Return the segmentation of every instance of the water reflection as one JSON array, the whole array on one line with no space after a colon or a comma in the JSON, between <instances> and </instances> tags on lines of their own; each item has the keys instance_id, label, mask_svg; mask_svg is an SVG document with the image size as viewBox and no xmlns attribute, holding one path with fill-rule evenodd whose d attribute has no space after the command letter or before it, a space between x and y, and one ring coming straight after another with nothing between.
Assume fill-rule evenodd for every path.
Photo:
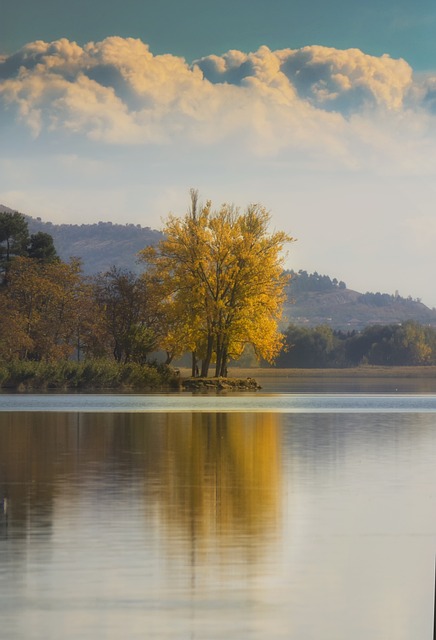
<instances>
[{"instance_id":1,"label":"water reflection","mask_svg":"<svg viewBox=\"0 0 436 640\"><path fill-rule=\"evenodd\" d=\"M296 639L413 640L431 635L436 535L436 419L435 413L309 413L299 414L257 413L184 413L0 413L0 635L8 640L45 640L62 634L63 640L128 640L156 639L237 640Z\"/></svg>"},{"instance_id":2,"label":"water reflection","mask_svg":"<svg viewBox=\"0 0 436 640\"><path fill-rule=\"evenodd\" d=\"M149 513L157 508L168 540L188 542L190 546L204 551L217 543L225 547L238 546L262 548L262 537L275 530L279 517L281 458L278 419L274 414L248 414L244 415L220 414L95 414L9 413L1 416L0 431L0 496L8 507L3 509L2 523L8 522L10 535L51 536L55 505L72 504L82 499L103 501L110 497L116 510L128 489L134 489L135 499L141 491L144 510Z\"/></svg>"},{"instance_id":3,"label":"water reflection","mask_svg":"<svg viewBox=\"0 0 436 640\"><path fill-rule=\"evenodd\" d=\"M244 553L259 554L265 543L264 537L275 533L278 524L281 493L281 469L280 436L277 417L271 414L248 414L240 416L229 414L196 414L185 416L169 415L166 421L165 442L161 458L164 462L160 471L167 478L161 483L162 491L160 502L166 527L172 541L185 540L205 559L215 543L228 551L234 546ZM189 535L180 535L183 530Z\"/></svg>"}]
</instances>

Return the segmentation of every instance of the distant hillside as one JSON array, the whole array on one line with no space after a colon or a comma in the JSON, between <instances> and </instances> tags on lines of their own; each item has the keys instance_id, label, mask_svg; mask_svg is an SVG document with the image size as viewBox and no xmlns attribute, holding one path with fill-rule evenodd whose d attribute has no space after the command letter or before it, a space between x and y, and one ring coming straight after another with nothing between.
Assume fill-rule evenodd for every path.
<instances>
[{"instance_id":1,"label":"distant hillside","mask_svg":"<svg viewBox=\"0 0 436 640\"><path fill-rule=\"evenodd\" d=\"M55 247L61 259L66 261L71 257L80 257L83 262L83 269L86 274L90 274L107 271L112 265L125 269L138 271L137 255L140 250L147 246L155 244L162 238L162 233L139 225L128 224L124 225L105 222L77 225L63 224L59 225L26 216L31 234L40 231L48 233L53 237Z\"/></svg>"},{"instance_id":2,"label":"distant hillside","mask_svg":"<svg viewBox=\"0 0 436 640\"><path fill-rule=\"evenodd\" d=\"M430 309L419 301L395 295L376 293L361 293L348 289L343 281L332 280L329 276L322 276L316 273L308 274L304 270L297 273L291 272L291 280L288 290L288 298L285 308L286 323L291 323L312 327L325 323L335 329L351 330L360 329L371 324L394 324L412 320L420 323L436 326L436 310Z\"/></svg>"},{"instance_id":3,"label":"distant hillside","mask_svg":"<svg viewBox=\"0 0 436 640\"><path fill-rule=\"evenodd\" d=\"M31 234L40 231L50 234L53 238L56 249L62 260L66 261L71 257L80 257L83 262L83 269L86 274L90 274L107 271L112 265L135 271L139 268L137 262L137 253L146 246L155 244L163 237L160 232L140 225L128 224L122 225L109 222L100 222L93 224L54 224L50 222L44 222L40 219L25 215ZM0 204L0 212L13 211L13 210Z\"/></svg>"}]
</instances>

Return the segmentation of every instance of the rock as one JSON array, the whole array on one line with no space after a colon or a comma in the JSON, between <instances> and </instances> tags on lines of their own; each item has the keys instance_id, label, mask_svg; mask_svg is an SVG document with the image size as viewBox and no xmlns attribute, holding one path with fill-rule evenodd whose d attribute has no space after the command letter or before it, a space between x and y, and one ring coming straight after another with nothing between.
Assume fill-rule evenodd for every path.
<instances>
[{"instance_id":1,"label":"rock","mask_svg":"<svg viewBox=\"0 0 436 640\"><path fill-rule=\"evenodd\" d=\"M205 378L198 377L200 378L189 378L182 380L182 389L193 391L206 391L211 390L226 391L253 391L261 389L260 386L254 378L225 378L221 377Z\"/></svg>"}]
</instances>

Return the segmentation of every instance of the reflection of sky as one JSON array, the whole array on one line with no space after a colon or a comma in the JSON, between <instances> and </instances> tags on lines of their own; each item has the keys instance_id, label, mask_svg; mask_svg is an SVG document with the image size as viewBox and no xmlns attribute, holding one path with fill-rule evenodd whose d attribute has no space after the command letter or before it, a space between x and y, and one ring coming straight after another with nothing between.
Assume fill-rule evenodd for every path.
<instances>
[{"instance_id":1,"label":"reflection of sky","mask_svg":"<svg viewBox=\"0 0 436 640\"><path fill-rule=\"evenodd\" d=\"M212 394L197 395L188 393L163 395L112 395L108 396L72 394L40 395L12 395L5 394L1 396L0 411L54 411L87 413L92 412L132 413L209 412L237 412L300 413L395 413L436 412L436 394L374 393L270 393L266 394L245 392L240 395L232 392L228 395Z\"/></svg>"},{"instance_id":2,"label":"reflection of sky","mask_svg":"<svg viewBox=\"0 0 436 640\"><path fill-rule=\"evenodd\" d=\"M433 417L415 414L410 416L321 415L285 417L285 459L298 465L298 471L283 482L288 487L294 487L301 508L295 534L299 541L299 553L293 553L291 563L297 588L293 594L295 608L300 611L298 637L317 637L321 627L323 638L347 637L360 638L382 639L391 638L402 639L429 636L432 622L433 562L436 531L435 486Z\"/></svg>"},{"instance_id":3,"label":"reflection of sky","mask_svg":"<svg viewBox=\"0 0 436 640\"><path fill-rule=\"evenodd\" d=\"M239 454L239 469L255 462L266 466L262 478L276 478L267 465L279 460L279 515L266 509L264 528L250 528L236 518L226 529L197 528L193 537L189 514L189 498L203 498L191 514L213 516L212 494L207 483L198 495L194 481L180 494L174 492L193 462L191 443L204 442L205 470L220 457L211 439L200 434L213 434L213 421L194 414L104 417L82 416L79 439L72 438L74 422L56 415L44 422L52 447L42 441L39 462L46 471L39 471L31 437L24 438L30 448L21 450L29 465L19 478L5 464L5 444L16 452L12 434L18 432L19 416L0 414L0 491L7 471L10 485L19 480L22 491L11 498L9 536L0 540L0 615L9 640L31 637L46 638L62 627L64 638L199 638L270 638L381 640L410 640L429 636L432 622L433 567L436 526L435 417L431 414L315 414L223 416L217 434L225 435L230 424L232 433L224 456ZM230 466L225 472L221 487L249 503L257 475L234 476ZM17 501L33 494L48 501L28 510L24 536L16 536ZM52 484L51 490L31 489L34 481L40 485ZM240 477L249 478L243 491L235 484ZM21 424L21 432L32 432L30 421ZM41 530L39 518L50 520L50 526ZM267 508L259 501L258 511Z\"/></svg>"}]
</instances>

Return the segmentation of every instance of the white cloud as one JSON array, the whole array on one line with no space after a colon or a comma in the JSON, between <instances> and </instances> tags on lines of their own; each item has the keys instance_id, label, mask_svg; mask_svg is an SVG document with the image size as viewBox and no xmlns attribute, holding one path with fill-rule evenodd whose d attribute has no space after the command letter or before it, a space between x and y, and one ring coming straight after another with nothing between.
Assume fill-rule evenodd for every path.
<instances>
[{"instance_id":1,"label":"white cloud","mask_svg":"<svg viewBox=\"0 0 436 640\"><path fill-rule=\"evenodd\" d=\"M18 120L28 126L34 136L51 133L79 136L107 144L128 144L132 145L185 143L198 146L235 141L254 154L270 156L282 152L302 154L302 159L334 158L337 163L350 167L362 166L378 149L374 141L380 131L385 139L396 133L396 127L408 126L419 115L427 134L429 125L425 120L431 113L436 80L431 78L415 87L410 66L405 61L367 55L356 49L344 51L318 46L270 51L266 46L253 53L231 51L221 56L207 56L190 66L181 58L169 54L153 56L146 44L131 38L110 37L99 43L90 43L83 47L64 39L53 43L33 42L0 63L0 98L4 107L15 111ZM390 120L372 135L366 135L379 115ZM355 154L355 147L367 150L362 154Z\"/></svg>"},{"instance_id":2,"label":"white cloud","mask_svg":"<svg viewBox=\"0 0 436 640\"><path fill-rule=\"evenodd\" d=\"M296 50L286 49L272 52L266 47L262 47L255 53L248 54L232 51L220 57L210 56L203 58L196 63L202 70L206 78L215 83L224 82L240 85L251 83L254 77L262 84L282 94L283 99L290 105L297 97L308 101L319 109L334 110L347 113L367 107L380 106L390 109L401 108L404 97L412 82L412 70L404 60L395 60L386 55L379 58L367 55L357 49L341 50L318 46L311 46Z\"/></svg>"}]
</instances>

